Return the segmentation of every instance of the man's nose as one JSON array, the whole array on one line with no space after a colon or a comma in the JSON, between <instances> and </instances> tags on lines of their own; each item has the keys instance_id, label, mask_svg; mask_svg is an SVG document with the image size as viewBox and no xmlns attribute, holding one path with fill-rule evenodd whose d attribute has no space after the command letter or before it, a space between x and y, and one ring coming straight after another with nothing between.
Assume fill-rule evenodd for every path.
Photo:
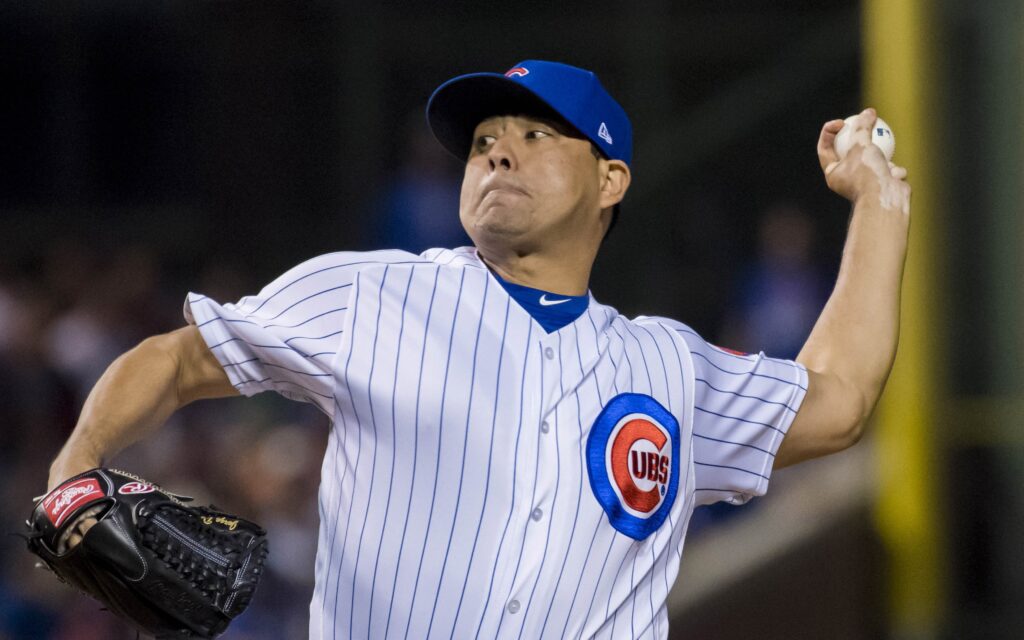
<instances>
[{"instance_id":1,"label":"man's nose","mask_svg":"<svg viewBox=\"0 0 1024 640\"><path fill-rule=\"evenodd\" d=\"M517 168L517 157L514 143L509 135L502 135L497 138L491 146L488 154L491 171L501 170L509 171Z\"/></svg>"}]
</instances>

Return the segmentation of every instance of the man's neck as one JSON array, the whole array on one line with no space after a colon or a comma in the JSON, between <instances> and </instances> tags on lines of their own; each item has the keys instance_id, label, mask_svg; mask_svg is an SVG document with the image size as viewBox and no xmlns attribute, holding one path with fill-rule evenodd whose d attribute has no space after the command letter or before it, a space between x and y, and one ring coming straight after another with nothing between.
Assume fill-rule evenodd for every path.
<instances>
[{"instance_id":1,"label":"man's neck","mask_svg":"<svg viewBox=\"0 0 1024 640\"><path fill-rule=\"evenodd\" d=\"M541 254L519 255L515 253L504 253L489 251L479 246L476 251L484 263L505 281L557 294L569 296L579 296L587 293L590 273L593 261L569 256L545 256Z\"/></svg>"}]
</instances>

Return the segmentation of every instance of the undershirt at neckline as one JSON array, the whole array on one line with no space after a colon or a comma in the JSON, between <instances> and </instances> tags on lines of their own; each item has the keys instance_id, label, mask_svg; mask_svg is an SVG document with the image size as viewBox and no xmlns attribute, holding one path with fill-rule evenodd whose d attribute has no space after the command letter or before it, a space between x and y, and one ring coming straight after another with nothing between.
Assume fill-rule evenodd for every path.
<instances>
[{"instance_id":1,"label":"undershirt at neckline","mask_svg":"<svg viewBox=\"0 0 1024 640\"><path fill-rule=\"evenodd\" d=\"M538 322L547 333L555 332L573 322L585 312L589 304L589 295L573 296L567 296L505 281L493 269L491 273L511 297Z\"/></svg>"}]
</instances>

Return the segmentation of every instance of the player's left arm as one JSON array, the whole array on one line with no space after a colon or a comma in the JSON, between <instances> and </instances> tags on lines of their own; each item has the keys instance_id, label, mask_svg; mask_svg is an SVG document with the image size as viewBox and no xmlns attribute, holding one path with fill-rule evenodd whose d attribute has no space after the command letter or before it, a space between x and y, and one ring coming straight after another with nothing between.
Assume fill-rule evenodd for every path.
<instances>
[{"instance_id":1,"label":"player's left arm","mask_svg":"<svg viewBox=\"0 0 1024 640\"><path fill-rule=\"evenodd\" d=\"M803 402L775 457L775 469L845 449L858 441L879 398L894 361L898 341L900 297L910 221L910 187L905 180L907 170L888 163L880 150L870 143L870 133L877 114L869 108L853 120L855 144L841 162L836 155L833 142L844 121L838 119L824 124L816 149L829 188L853 202L853 210L836 286L796 360L808 369L808 388Z\"/></svg>"}]
</instances>

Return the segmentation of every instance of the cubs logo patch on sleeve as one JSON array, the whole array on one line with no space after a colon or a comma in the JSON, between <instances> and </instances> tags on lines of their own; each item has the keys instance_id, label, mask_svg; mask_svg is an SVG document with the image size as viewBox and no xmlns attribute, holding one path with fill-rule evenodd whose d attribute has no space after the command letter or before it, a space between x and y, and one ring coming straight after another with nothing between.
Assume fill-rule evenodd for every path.
<instances>
[{"instance_id":1,"label":"cubs logo patch on sleeve","mask_svg":"<svg viewBox=\"0 0 1024 640\"><path fill-rule=\"evenodd\" d=\"M643 540L660 527L672 508L678 487L679 467L679 426L675 418L651 396L627 393L614 397L604 408L595 421L587 442L587 463L592 490L616 530L637 540Z\"/></svg>"}]
</instances>

